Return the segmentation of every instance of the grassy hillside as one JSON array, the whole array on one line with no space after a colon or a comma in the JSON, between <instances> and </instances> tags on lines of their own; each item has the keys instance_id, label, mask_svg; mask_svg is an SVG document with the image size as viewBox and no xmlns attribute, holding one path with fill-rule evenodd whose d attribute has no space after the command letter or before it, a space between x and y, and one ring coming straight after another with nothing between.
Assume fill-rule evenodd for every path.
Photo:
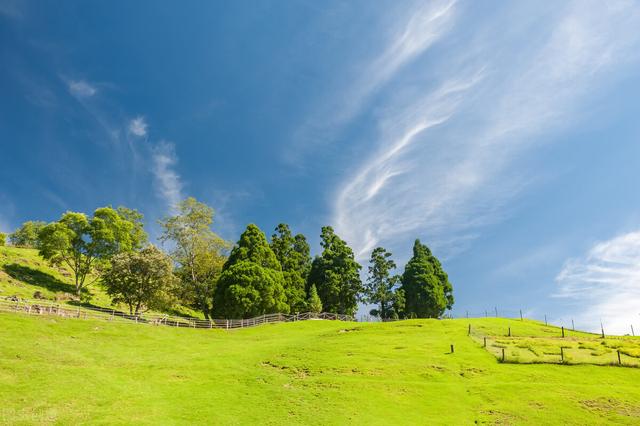
<instances>
[{"instance_id":1,"label":"grassy hillside","mask_svg":"<svg viewBox=\"0 0 640 426\"><path fill-rule=\"evenodd\" d=\"M80 302L74 295L73 277L69 268L52 266L38 255L38 251L34 249L0 246L0 298L15 296L26 299L34 299L34 295L37 291L43 299L56 301L62 304L71 304L76 305L81 302L83 305L126 310L124 305L113 305L110 299L99 283L93 283L88 286ZM203 314L182 306L169 313L201 318ZM87 282L91 281L92 277L88 277Z\"/></svg>"},{"instance_id":2,"label":"grassy hillside","mask_svg":"<svg viewBox=\"0 0 640 426\"><path fill-rule=\"evenodd\" d=\"M62 423L161 424L471 424L475 422L494 424L638 424L640 420L640 368L501 363L477 341L467 335L469 321L474 329L498 336L510 327L522 334L545 336L550 328L534 322L496 319L451 320L416 320L393 323L349 323L326 321L310 321L272 325L233 331L184 329L0 313L0 424Z\"/></svg>"}]
</instances>

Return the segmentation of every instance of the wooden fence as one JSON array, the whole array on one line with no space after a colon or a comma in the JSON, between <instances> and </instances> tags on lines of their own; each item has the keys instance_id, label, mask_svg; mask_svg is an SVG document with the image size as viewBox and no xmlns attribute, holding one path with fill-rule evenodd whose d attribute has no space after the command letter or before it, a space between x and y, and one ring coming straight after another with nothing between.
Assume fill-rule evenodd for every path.
<instances>
[{"instance_id":1,"label":"wooden fence","mask_svg":"<svg viewBox=\"0 0 640 426\"><path fill-rule=\"evenodd\" d=\"M270 323L291 322L305 320L326 320L355 321L354 317L346 315L330 313L315 313L311 312L292 314L273 313L247 319L203 319L157 314L149 314L131 315L117 310L97 307L77 306L55 303L48 301L32 300L12 298L0 299L0 312L18 312L33 315L49 315L68 318L95 319L126 322L132 324L144 324L205 329L234 329L257 326Z\"/></svg>"}]
</instances>

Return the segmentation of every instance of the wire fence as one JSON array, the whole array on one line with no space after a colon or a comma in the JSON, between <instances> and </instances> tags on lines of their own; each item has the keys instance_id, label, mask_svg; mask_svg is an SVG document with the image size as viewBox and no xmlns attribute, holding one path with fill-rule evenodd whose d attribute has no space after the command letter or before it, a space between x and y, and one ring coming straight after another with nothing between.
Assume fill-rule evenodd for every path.
<instances>
[{"instance_id":1,"label":"wire fence","mask_svg":"<svg viewBox=\"0 0 640 426\"><path fill-rule=\"evenodd\" d=\"M272 323L290 322L306 320L322 320L355 321L353 317L346 315L330 313L315 313L311 312L291 314L273 313L246 319L204 319L157 314L146 314L132 315L118 310L98 307L74 306L44 301L13 298L0 299L0 311L25 313L31 315L47 315L68 318L91 319L125 322L131 324L146 324L162 326L204 329L234 329L250 327Z\"/></svg>"},{"instance_id":2,"label":"wire fence","mask_svg":"<svg viewBox=\"0 0 640 426\"><path fill-rule=\"evenodd\" d=\"M484 327L473 327L469 323L468 328L468 336L503 363L528 364L602 365L640 368L640 339L628 336L605 336L604 332L600 333L590 333L549 325L539 328L533 336L530 329L524 327L520 329L517 324L505 326L502 333L496 333L496 329L488 329Z\"/></svg>"}]
</instances>

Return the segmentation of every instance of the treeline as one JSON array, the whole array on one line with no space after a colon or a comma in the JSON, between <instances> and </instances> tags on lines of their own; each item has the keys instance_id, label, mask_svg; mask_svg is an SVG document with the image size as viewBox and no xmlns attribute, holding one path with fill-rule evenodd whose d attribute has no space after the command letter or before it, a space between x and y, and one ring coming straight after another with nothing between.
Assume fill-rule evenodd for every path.
<instances>
[{"instance_id":1,"label":"treeline","mask_svg":"<svg viewBox=\"0 0 640 426\"><path fill-rule=\"evenodd\" d=\"M292 232L288 225L279 223L270 239L254 224L249 224L235 245L225 240L212 231L214 210L191 197L177 204L175 214L160 220L162 248L149 244L141 213L125 207L96 209L92 216L75 212L65 212L58 221L50 223L32 221L26 222L8 237L12 245L37 248L41 256L53 264L67 266L73 275L76 294L80 297L87 296L86 287L97 280L114 302L127 305L132 315L151 310L166 311L180 304L201 311L206 318L247 318L269 313L324 312L354 315L360 302L376 305L370 315L385 319L440 317L454 302L451 284L441 264L427 246L416 240L413 249L413 255L400 275L395 273L397 267L390 252L381 247L375 248L371 255L365 281L361 279L361 266L356 260L352 249L328 225L321 229L321 253L313 258L306 237Z\"/></svg>"}]
</instances>

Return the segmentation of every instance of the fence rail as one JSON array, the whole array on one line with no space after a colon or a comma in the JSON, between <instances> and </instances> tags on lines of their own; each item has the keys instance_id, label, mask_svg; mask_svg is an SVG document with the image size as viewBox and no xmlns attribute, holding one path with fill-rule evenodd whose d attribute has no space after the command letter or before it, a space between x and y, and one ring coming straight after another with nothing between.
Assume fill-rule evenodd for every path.
<instances>
[{"instance_id":1,"label":"fence rail","mask_svg":"<svg viewBox=\"0 0 640 426\"><path fill-rule=\"evenodd\" d=\"M347 315L328 313L314 313L310 312L294 314L273 313L247 319L203 319L156 314L148 314L131 315L117 310L97 307L75 306L44 301L10 298L8 299L0 299L0 312L19 312L34 315L50 315L67 318L96 319L125 322L133 324L144 324L205 329L234 329L250 327L271 323L290 322L305 320L324 320L355 321L355 318Z\"/></svg>"}]
</instances>

